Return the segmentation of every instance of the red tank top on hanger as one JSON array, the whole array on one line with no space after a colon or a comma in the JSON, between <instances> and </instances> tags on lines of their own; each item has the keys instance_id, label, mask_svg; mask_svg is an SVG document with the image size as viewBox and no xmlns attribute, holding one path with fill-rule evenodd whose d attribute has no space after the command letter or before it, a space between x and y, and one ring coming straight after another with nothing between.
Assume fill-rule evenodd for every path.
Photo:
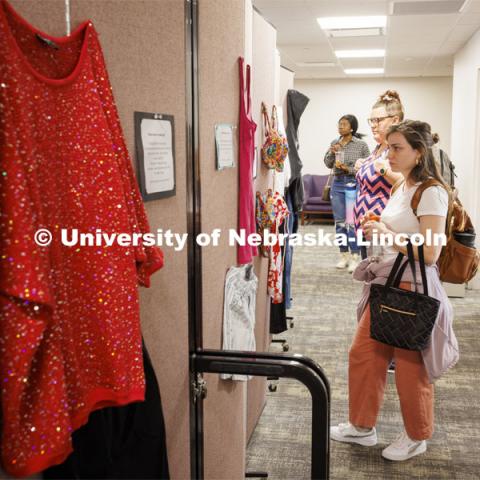
<instances>
[{"instance_id":1,"label":"red tank top on hanger","mask_svg":"<svg viewBox=\"0 0 480 480\"><path fill-rule=\"evenodd\" d=\"M255 201L253 189L253 163L255 159L255 133L257 126L252 118L251 107L251 68L248 64L246 67L246 87L244 79L244 58L239 56L240 92L239 138L239 195L238 218L238 228L245 231L245 239L249 235L256 232L255 211ZM239 246L237 252L237 262L241 264L251 263L253 256L257 256L257 247L246 244L245 246Z\"/></svg>"}]
</instances>

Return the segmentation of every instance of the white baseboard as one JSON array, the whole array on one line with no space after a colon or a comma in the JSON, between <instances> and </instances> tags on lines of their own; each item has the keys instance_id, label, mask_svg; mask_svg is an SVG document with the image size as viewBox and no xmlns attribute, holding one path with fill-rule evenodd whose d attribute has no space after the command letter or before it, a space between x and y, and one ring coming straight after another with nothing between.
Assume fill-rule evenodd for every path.
<instances>
[{"instance_id":1,"label":"white baseboard","mask_svg":"<svg viewBox=\"0 0 480 480\"><path fill-rule=\"evenodd\" d=\"M465 288L466 290L465 284L454 284L442 282L446 293L447 293L448 297L457 298L461 298L465 297Z\"/></svg>"},{"instance_id":2,"label":"white baseboard","mask_svg":"<svg viewBox=\"0 0 480 480\"><path fill-rule=\"evenodd\" d=\"M478 274L468 283L468 287L466 288L473 290L480 290L480 275Z\"/></svg>"}]
</instances>

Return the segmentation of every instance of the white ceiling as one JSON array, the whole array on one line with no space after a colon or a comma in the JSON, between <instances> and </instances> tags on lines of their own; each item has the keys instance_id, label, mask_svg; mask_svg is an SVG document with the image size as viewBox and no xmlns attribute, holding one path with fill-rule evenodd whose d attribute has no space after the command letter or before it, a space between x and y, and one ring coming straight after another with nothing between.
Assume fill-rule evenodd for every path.
<instances>
[{"instance_id":1,"label":"white ceiling","mask_svg":"<svg viewBox=\"0 0 480 480\"><path fill-rule=\"evenodd\" d=\"M480 27L480 0L466 0L460 13L437 13L450 9L455 9L461 3L457 0L277 0L253 0L254 5L267 20L276 27L278 48L280 52L282 65L296 72L296 78L346 78L343 68L368 67L385 67L385 77L408 76L448 76L453 74L453 56ZM388 15L386 34L382 36L335 38L328 37L320 28L317 22L317 17L334 16L366 16L369 15ZM337 59L333 50L344 49L380 49L386 48L386 58L348 59ZM301 66L304 62L334 62L334 66L319 67ZM405 9L429 13L403 15L390 13Z\"/></svg>"}]
</instances>

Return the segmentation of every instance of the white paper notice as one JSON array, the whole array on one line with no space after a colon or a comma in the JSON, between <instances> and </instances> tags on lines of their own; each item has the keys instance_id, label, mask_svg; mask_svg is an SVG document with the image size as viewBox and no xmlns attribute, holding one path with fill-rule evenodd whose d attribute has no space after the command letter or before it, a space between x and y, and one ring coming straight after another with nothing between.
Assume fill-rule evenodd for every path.
<instances>
[{"instance_id":1,"label":"white paper notice","mask_svg":"<svg viewBox=\"0 0 480 480\"><path fill-rule=\"evenodd\" d=\"M220 124L215 126L216 153L217 155L217 168L220 169L234 167L234 149L233 130L233 126L229 124Z\"/></svg>"},{"instance_id":2,"label":"white paper notice","mask_svg":"<svg viewBox=\"0 0 480 480\"><path fill-rule=\"evenodd\" d=\"M172 125L170 121L158 119L142 119L141 124L141 136L144 154L145 188L147 194L169 191L174 190L174 166L172 136Z\"/></svg>"}]
</instances>

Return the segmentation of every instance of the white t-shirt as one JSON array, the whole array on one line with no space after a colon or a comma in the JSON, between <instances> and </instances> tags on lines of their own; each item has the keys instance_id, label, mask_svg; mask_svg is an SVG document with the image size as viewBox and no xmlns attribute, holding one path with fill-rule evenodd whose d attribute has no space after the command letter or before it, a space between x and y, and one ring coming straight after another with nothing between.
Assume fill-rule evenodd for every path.
<instances>
[{"instance_id":1,"label":"white t-shirt","mask_svg":"<svg viewBox=\"0 0 480 480\"><path fill-rule=\"evenodd\" d=\"M389 200L381 215L381 221L386 225L388 229L396 233L401 233L409 235L420 232L420 223L418 217L429 215L446 217L448 210L448 193L443 187L437 186L433 186L428 188L423 192L417 208L417 216L415 216L411 207L411 201L414 194L420 184L420 182L405 190L405 183L396 190ZM392 247L386 245L383 249L383 256L396 256L399 252Z\"/></svg>"}]
</instances>

